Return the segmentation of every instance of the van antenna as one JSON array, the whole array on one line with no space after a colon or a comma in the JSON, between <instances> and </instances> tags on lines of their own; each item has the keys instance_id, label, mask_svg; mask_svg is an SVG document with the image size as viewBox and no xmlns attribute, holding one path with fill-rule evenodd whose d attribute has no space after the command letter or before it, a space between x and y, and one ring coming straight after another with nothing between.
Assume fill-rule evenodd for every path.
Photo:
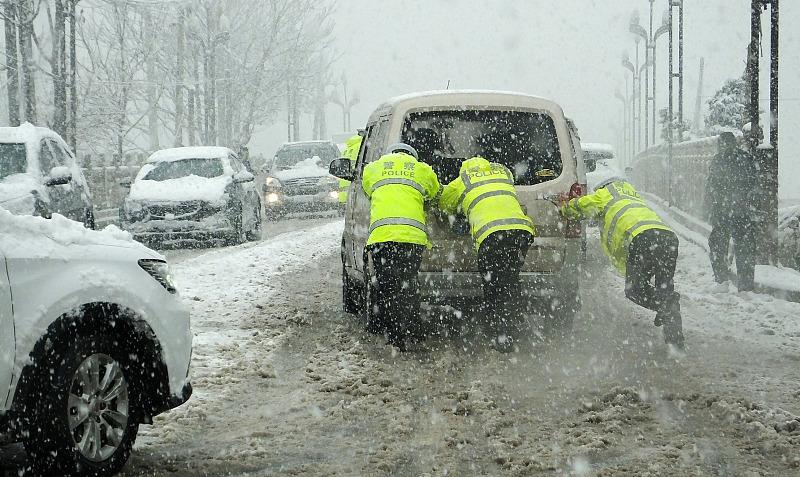
<instances>
[{"instance_id":1,"label":"van antenna","mask_svg":"<svg viewBox=\"0 0 800 477\"><path fill-rule=\"evenodd\" d=\"M449 78L447 81L446 90L449 90L451 80L450 82Z\"/></svg>"}]
</instances>

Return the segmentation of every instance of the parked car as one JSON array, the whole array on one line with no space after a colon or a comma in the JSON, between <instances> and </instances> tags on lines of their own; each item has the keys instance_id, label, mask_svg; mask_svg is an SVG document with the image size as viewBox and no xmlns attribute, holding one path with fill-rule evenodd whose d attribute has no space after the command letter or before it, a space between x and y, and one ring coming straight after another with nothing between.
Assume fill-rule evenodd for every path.
<instances>
[{"instance_id":1,"label":"parked car","mask_svg":"<svg viewBox=\"0 0 800 477\"><path fill-rule=\"evenodd\" d=\"M73 154L62 138L51 130L26 123L18 127L0 127L0 206L15 214L34 215L49 218L54 212L74 220L81 222L88 228L94 228L95 224L91 195L85 178Z\"/></svg>"},{"instance_id":2,"label":"parked car","mask_svg":"<svg viewBox=\"0 0 800 477\"><path fill-rule=\"evenodd\" d=\"M0 442L23 441L35 475L78 475L105 476L117 473L129 457L140 423L152 423L153 417L186 401L192 392L189 376L192 338L188 310L180 301L164 257L132 240L128 234L113 228L96 233L55 213L50 221L39 217L16 216L0 208Z\"/></svg>"},{"instance_id":3,"label":"parked car","mask_svg":"<svg viewBox=\"0 0 800 477\"><path fill-rule=\"evenodd\" d=\"M619 173L615 158L614 148L611 145L598 143L581 143L581 147L583 152L583 158L586 165L587 175L587 184L591 191L598 178L607 177L608 171Z\"/></svg>"},{"instance_id":4,"label":"parked car","mask_svg":"<svg viewBox=\"0 0 800 477\"><path fill-rule=\"evenodd\" d=\"M338 181L328 174L328 165L340 156L339 148L331 141L309 141L305 142L284 143L278 150L268 169L262 188L264 199L266 217L271 220L276 220L290 213L336 210L338 203Z\"/></svg>"},{"instance_id":5,"label":"parked car","mask_svg":"<svg viewBox=\"0 0 800 477\"><path fill-rule=\"evenodd\" d=\"M260 240L262 226L260 198L256 189L254 175L247 170L233 151L223 147L182 147L158 151L150 156L133 181L129 184L130 190L120 211L120 220L123 229L131 232L136 240L158 245L220 241L230 244L237 244L249 240Z\"/></svg>"},{"instance_id":6,"label":"parked car","mask_svg":"<svg viewBox=\"0 0 800 477\"><path fill-rule=\"evenodd\" d=\"M531 302L552 319L547 324L570 327L574 313L579 309L579 265L584 234L581 224L569 222L560 216L559 207L565 200L585 193L585 174L580 154L579 140L558 105L545 99L514 93L467 91L446 91L404 96L392 99L380 106L369 118L355 170L351 171L347 160L336 160L331 166L331 173L360 185L363 166L378 159L390 144L398 142L408 143L418 151L420 159L431 165L443 185L457 177L462 161L476 155L504 164L514 172L519 199L536 226L537 236L529 252L521 274L522 288ZM433 212L428 213L428 230L434 247L425 253L420 272L421 294L429 302L447 301L456 297L479 296L482 292L482 282L472 240L467 229ZM361 187L353 186L347 201L341 251L343 266L343 297L345 310L352 313L365 308L373 272L364 252L369 230L370 212L369 200Z\"/></svg>"}]
</instances>

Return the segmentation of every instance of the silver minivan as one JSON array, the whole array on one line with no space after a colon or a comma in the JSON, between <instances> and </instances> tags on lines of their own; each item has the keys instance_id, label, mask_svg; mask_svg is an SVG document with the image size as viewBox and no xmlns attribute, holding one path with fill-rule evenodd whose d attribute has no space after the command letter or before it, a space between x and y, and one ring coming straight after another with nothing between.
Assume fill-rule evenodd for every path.
<instances>
[{"instance_id":1,"label":"silver minivan","mask_svg":"<svg viewBox=\"0 0 800 477\"><path fill-rule=\"evenodd\" d=\"M552 101L524 94L487 91L440 91L396 97L379 106L369 118L355 168L345 213L345 224L341 248L343 267L343 298L345 311L354 313L363 308L371 270L364 253L370 222L370 203L361 186L361 175L364 165L378 159L392 143L405 142L417 149L420 159L431 165L443 185L456 178L463 160L478 155L507 166L514 172L520 201L536 226L537 236L528 254L521 276L524 292L529 302L560 326L571 326L573 316L580 307L579 288L579 271L584 233L580 223L572 223L562 218L558 208L569 198L585 194L586 175L577 133L568 123L560 107ZM465 223L444 217L433 208L428 213L428 227L433 246L425 255L420 272L421 295L430 304L445 303L455 298L481 296L482 283L473 242ZM331 166L332 171L347 167L343 161L337 161Z\"/></svg>"}]
</instances>

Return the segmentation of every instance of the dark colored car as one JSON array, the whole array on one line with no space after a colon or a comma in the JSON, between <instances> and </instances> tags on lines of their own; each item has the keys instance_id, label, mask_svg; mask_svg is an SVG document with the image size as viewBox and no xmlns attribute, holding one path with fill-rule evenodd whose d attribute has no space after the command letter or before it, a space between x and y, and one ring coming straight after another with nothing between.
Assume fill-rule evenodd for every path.
<instances>
[{"instance_id":1,"label":"dark colored car","mask_svg":"<svg viewBox=\"0 0 800 477\"><path fill-rule=\"evenodd\" d=\"M329 141L310 141L306 142L286 143L280 147L267 169L267 175L262 186L266 217L273 220L290 213L301 212L316 212L338 209L338 180L328 174L328 165L340 156L340 152L336 145Z\"/></svg>"}]
</instances>

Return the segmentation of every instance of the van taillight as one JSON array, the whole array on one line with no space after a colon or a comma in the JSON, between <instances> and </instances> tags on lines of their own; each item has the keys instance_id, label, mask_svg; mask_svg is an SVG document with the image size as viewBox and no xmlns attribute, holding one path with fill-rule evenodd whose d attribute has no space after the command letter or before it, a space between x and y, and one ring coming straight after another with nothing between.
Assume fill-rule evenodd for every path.
<instances>
[{"instance_id":1,"label":"van taillight","mask_svg":"<svg viewBox=\"0 0 800 477\"><path fill-rule=\"evenodd\" d=\"M582 238L582 225L580 221L566 220L565 223L565 238ZM574 183L571 187L569 193L566 198L565 203L571 199L580 197L586 195L586 191L587 189L586 184Z\"/></svg>"}]
</instances>

